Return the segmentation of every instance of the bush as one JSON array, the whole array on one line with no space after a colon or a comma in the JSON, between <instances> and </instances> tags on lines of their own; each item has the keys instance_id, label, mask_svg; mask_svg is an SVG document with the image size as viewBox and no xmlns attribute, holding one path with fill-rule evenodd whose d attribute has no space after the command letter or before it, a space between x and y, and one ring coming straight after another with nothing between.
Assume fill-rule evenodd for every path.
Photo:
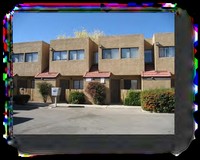
<instances>
[{"instance_id":1,"label":"bush","mask_svg":"<svg viewBox=\"0 0 200 160\"><path fill-rule=\"evenodd\" d=\"M85 96L83 92L73 91L75 92L71 92L69 95L69 103L76 104L81 104L85 103Z\"/></svg>"},{"instance_id":2,"label":"bush","mask_svg":"<svg viewBox=\"0 0 200 160\"><path fill-rule=\"evenodd\" d=\"M48 96L50 96L52 84L45 82L41 82L43 83L38 83L38 85L39 91L43 98L44 103L46 103Z\"/></svg>"},{"instance_id":3,"label":"bush","mask_svg":"<svg viewBox=\"0 0 200 160\"><path fill-rule=\"evenodd\" d=\"M127 97L125 98L124 105L133 106L140 106L141 105L140 96L141 92L139 91L130 90L128 93Z\"/></svg>"},{"instance_id":4,"label":"bush","mask_svg":"<svg viewBox=\"0 0 200 160\"><path fill-rule=\"evenodd\" d=\"M175 104L175 98L174 89L156 89L152 90L147 90L142 92L141 94L141 98L142 108L145 110L153 112L168 113L172 113L174 112Z\"/></svg>"},{"instance_id":5,"label":"bush","mask_svg":"<svg viewBox=\"0 0 200 160\"><path fill-rule=\"evenodd\" d=\"M13 100L15 103L16 104L21 104L22 105L28 103L28 102L30 99L30 95L15 95L14 97L13 95Z\"/></svg>"},{"instance_id":6,"label":"bush","mask_svg":"<svg viewBox=\"0 0 200 160\"><path fill-rule=\"evenodd\" d=\"M105 102L104 103L106 96L106 89L104 85L98 82L89 82L86 89L86 92L92 97L95 104L104 104Z\"/></svg>"}]
</instances>

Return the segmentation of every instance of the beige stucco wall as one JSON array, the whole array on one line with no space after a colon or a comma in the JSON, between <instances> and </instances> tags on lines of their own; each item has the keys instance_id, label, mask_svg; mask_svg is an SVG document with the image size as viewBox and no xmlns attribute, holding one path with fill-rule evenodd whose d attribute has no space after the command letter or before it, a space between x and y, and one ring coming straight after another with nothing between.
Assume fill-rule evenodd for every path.
<instances>
[{"instance_id":1,"label":"beige stucco wall","mask_svg":"<svg viewBox=\"0 0 200 160\"><path fill-rule=\"evenodd\" d=\"M112 36L100 37L99 40L99 46L102 45L102 49L101 48L99 47L99 70L102 71L109 71L113 73L115 75L138 75L142 72L140 71L144 71L144 36L139 34L140 35L136 35L116 36ZM139 58L121 59L121 48L130 48L132 47L139 47ZM109 48L119 48L119 59L102 59L102 50Z\"/></svg>"},{"instance_id":2,"label":"beige stucco wall","mask_svg":"<svg viewBox=\"0 0 200 160\"><path fill-rule=\"evenodd\" d=\"M174 68L175 64L174 57L163 57L159 58L159 47L154 43L159 42L161 46L175 46L175 44L174 33L156 33L158 34L154 34L153 38L154 48L154 56L155 66L155 70L162 71L169 71L173 74L175 73L175 69Z\"/></svg>"},{"instance_id":3,"label":"beige stucco wall","mask_svg":"<svg viewBox=\"0 0 200 160\"><path fill-rule=\"evenodd\" d=\"M84 49L84 60L68 60L52 61L52 59L53 51L50 51L49 66L49 70L61 73L61 75L65 75L67 76L71 75L76 76L80 76L84 74L85 72L89 71L91 65L91 61L89 57L91 57L93 52L92 49L95 49L95 47L90 47L91 43L92 43L90 39L88 38L71 38L67 39L51 40L50 46L53 50L58 51L62 51L77 50Z\"/></svg>"},{"instance_id":4,"label":"beige stucco wall","mask_svg":"<svg viewBox=\"0 0 200 160\"><path fill-rule=\"evenodd\" d=\"M152 49L153 45L152 44L152 38L145 38L144 43L144 49L147 50L148 49Z\"/></svg>"},{"instance_id":5,"label":"beige stucco wall","mask_svg":"<svg viewBox=\"0 0 200 160\"><path fill-rule=\"evenodd\" d=\"M44 61L42 55L43 54L45 54L44 58L46 58L48 54L48 50L49 44L46 43L42 41L37 41L35 42L14 43L13 46L13 52L16 53L23 53L38 52L38 61L36 62L24 62L13 63L13 72L14 74L18 74L20 76L34 76L38 73L41 73L47 64L47 63L42 65L42 61ZM24 56L24 61L25 61L25 54Z\"/></svg>"},{"instance_id":6,"label":"beige stucco wall","mask_svg":"<svg viewBox=\"0 0 200 160\"><path fill-rule=\"evenodd\" d=\"M152 80L150 79L143 79L142 77L142 90L145 90L159 88L171 88L171 79L169 78L165 78L161 79L161 78L158 79L156 78Z\"/></svg>"}]
</instances>

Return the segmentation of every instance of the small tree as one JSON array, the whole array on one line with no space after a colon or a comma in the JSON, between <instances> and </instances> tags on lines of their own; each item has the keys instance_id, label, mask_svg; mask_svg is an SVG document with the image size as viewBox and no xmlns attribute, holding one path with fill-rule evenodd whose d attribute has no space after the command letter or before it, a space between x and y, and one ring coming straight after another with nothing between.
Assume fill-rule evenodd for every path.
<instances>
[{"instance_id":1,"label":"small tree","mask_svg":"<svg viewBox=\"0 0 200 160\"><path fill-rule=\"evenodd\" d=\"M86 92L92 97L95 104L104 104L104 103L106 96L106 89L104 85L98 82L89 82L86 89Z\"/></svg>"},{"instance_id":2,"label":"small tree","mask_svg":"<svg viewBox=\"0 0 200 160\"><path fill-rule=\"evenodd\" d=\"M99 37L99 36L103 36L105 35L104 32L98 29L96 29L92 32L88 32L85 28L83 28L79 30L75 30L73 34L75 35L71 36L66 36L66 34L62 34L57 36L57 39L61 39L74 38L83 38L90 37L93 41L97 42Z\"/></svg>"},{"instance_id":3,"label":"small tree","mask_svg":"<svg viewBox=\"0 0 200 160\"><path fill-rule=\"evenodd\" d=\"M47 101L48 96L50 96L50 92L51 90L52 84L45 82L40 82L42 83L38 83L38 85L39 91L43 98L44 103L48 102Z\"/></svg>"}]
</instances>

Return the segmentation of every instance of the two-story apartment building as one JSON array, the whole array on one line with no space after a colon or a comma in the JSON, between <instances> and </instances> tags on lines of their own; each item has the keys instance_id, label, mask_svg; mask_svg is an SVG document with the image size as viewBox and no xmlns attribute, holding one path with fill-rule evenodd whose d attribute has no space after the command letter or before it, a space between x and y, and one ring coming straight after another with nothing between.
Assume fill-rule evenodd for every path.
<instances>
[{"instance_id":1,"label":"two-story apartment building","mask_svg":"<svg viewBox=\"0 0 200 160\"><path fill-rule=\"evenodd\" d=\"M38 68L40 65L40 70L37 68L31 68L35 63L33 60L27 69L32 71L19 71L27 64L26 59L20 63L14 62L14 73L18 75L18 78L28 78L29 75L35 84L34 95L32 95L32 100L37 101L41 101L41 97L38 92L37 85L36 84L42 81L47 81L57 87L61 87L61 94L59 98L60 101L64 101L68 100L69 92L76 90L80 90L84 92L88 103L90 99L85 91L87 84L91 81L97 81L104 84L106 87L106 104L115 103L120 103L125 97L127 91L131 89L138 90L143 90L153 88L169 88L174 87L174 56L175 54L174 33L157 33L151 38L146 39L142 34L114 36L103 36L98 38L98 42L94 42L89 38L75 38L52 40L49 45L45 43L47 46L47 50L41 50L42 46L38 47L42 52L30 50L17 50L17 46L22 46L18 48L24 48L23 45L27 45L35 42L14 44L14 52L13 57L18 56L20 52L25 53L38 52ZM19 86L24 88L27 86Z\"/></svg>"},{"instance_id":2,"label":"two-story apartment building","mask_svg":"<svg viewBox=\"0 0 200 160\"><path fill-rule=\"evenodd\" d=\"M19 94L19 93L23 94L27 94L31 95L31 99L32 101L34 96L35 80L35 75L39 73L43 72L48 69L49 63L48 64L49 54L49 44L45 42L41 41L40 41L35 42L15 43L13 46L13 52L14 52L12 56L13 64L13 73L14 79L13 77L14 83L14 94Z\"/></svg>"}]
</instances>

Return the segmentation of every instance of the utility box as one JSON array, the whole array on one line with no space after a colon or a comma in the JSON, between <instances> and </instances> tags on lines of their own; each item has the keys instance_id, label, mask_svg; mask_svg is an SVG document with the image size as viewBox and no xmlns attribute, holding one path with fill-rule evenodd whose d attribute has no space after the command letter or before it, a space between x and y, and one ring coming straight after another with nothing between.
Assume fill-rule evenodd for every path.
<instances>
[{"instance_id":1,"label":"utility box","mask_svg":"<svg viewBox=\"0 0 200 160\"><path fill-rule=\"evenodd\" d=\"M52 87L51 90L51 95L54 96L60 96L61 88L57 87Z\"/></svg>"}]
</instances>

